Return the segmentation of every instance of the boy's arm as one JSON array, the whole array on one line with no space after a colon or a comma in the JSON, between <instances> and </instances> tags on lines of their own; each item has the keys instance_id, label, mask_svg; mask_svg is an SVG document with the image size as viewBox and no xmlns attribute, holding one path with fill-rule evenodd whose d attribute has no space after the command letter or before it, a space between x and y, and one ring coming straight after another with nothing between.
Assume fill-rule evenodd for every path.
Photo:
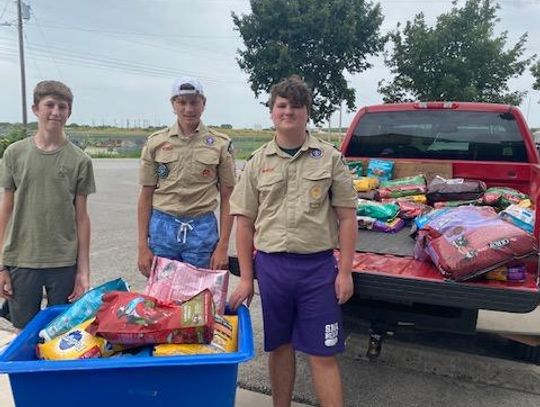
<instances>
[{"instance_id":1,"label":"boy's arm","mask_svg":"<svg viewBox=\"0 0 540 407\"><path fill-rule=\"evenodd\" d=\"M233 222L233 218L230 214L230 204L229 200L233 190L233 187L229 186L220 186L220 234L219 240L211 258L210 268L215 270L220 269L228 269L228 250L231 231Z\"/></svg>"},{"instance_id":2,"label":"boy's arm","mask_svg":"<svg viewBox=\"0 0 540 407\"><path fill-rule=\"evenodd\" d=\"M249 307L254 294L253 274L253 252L254 222L248 216L237 216L237 228L236 232L237 252L241 275L239 284L229 299L229 304L232 310L236 310L245 300Z\"/></svg>"},{"instance_id":3,"label":"boy's arm","mask_svg":"<svg viewBox=\"0 0 540 407\"><path fill-rule=\"evenodd\" d=\"M156 186L142 186L139 196L137 210L138 232L138 267L140 272L147 277L149 276L152 263L153 255L148 245L149 225L151 215L153 194Z\"/></svg>"},{"instance_id":4,"label":"boy's arm","mask_svg":"<svg viewBox=\"0 0 540 407\"><path fill-rule=\"evenodd\" d=\"M0 285L0 298L9 298L12 294L11 280L9 274L5 270L3 263L3 246L6 227L13 212L14 196L14 191L9 189L4 189L2 200L0 207L0 254L1 252L0 261Z\"/></svg>"},{"instance_id":5,"label":"boy's arm","mask_svg":"<svg viewBox=\"0 0 540 407\"><path fill-rule=\"evenodd\" d=\"M73 301L77 299L89 289L90 279L90 262L89 258L90 238L91 225L87 209L87 195L77 194L75 200L75 208L77 232L78 243L77 262L77 270L74 288L73 291L68 298L69 301Z\"/></svg>"},{"instance_id":6,"label":"boy's arm","mask_svg":"<svg viewBox=\"0 0 540 407\"><path fill-rule=\"evenodd\" d=\"M339 304L347 302L353 293L352 269L352 265L356 244L357 233L356 212L354 208L342 207L334 207L335 212L339 222L339 237L340 257L338 274L335 285L336 294Z\"/></svg>"}]
</instances>

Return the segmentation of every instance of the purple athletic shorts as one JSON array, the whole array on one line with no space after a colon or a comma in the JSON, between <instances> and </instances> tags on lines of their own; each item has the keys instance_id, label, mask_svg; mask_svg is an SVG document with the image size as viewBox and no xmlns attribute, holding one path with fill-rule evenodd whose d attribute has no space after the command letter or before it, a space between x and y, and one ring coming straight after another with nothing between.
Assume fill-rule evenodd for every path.
<instances>
[{"instance_id":1,"label":"purple athletic shorts","mask_svg":"<svg viewBox=\"0 0 540 407\"><path fill-rule=\"evenodd\" d=\"M274 253L257 252L255 258L255 266L261 299L263 314L265 351L270 352L285 344L291 343L294 349L310 355L323 356L331 356L344 351L344 336L342 324L341 309L335 294L335 282L338 268L333 254L330 250L312 254Z\"/></svg>"}]
</instances>

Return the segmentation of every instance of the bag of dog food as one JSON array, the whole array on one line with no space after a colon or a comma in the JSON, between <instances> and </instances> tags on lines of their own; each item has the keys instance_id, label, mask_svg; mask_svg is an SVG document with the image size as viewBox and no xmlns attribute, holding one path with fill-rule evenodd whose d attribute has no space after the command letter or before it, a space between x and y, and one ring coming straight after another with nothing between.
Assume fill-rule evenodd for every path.
<instances>
[{"instance_id":1,"label":"bag of dog food","mask_svg":"<svg viewBox=\"0 0 540 407\"><path fill-rule=\"evenodd\" d=\"M211 291L217 314L224 314L229 278L229 274L228 270L215 270L199 268L186 263L157 256L154 256L153 262L150 274L144 294L158 299L164 302L177 302L181 303L206 289Z\"/></svg>"},{"instance_id":2,"label":"bag of dog food","mask_svg":"<svg viewBox=\"0 0 540 407\"><path fill-rule=\"evenodd\" d=\"M67 332L43 344L38 344L36 348L37 357L43 360L67 360L97 358L106 357L123 350L123 346L113 345L102 338L96 337L84 330L93 322L94 317L73 328Z\"/></svg>"},{"instance_id":3,"label":"bag of dog food","mask_svg":"<svg viewBox=\"0 0 540 407\"><path fill-rule=\"evenodd\" d=\"M512 204L505 209L501 212L499 214L500 217L505 220L524 230L528 233L532 234L534 230L535 222L535 213L532 209L525 208L515 204Z\"/></svg>"},{"instance_id":4,"label":"bag of dog food","mask_svg":"<svg viewBox=\"0 0 540 407\"><path fill-rule=\"evenodd\" d=\"M354 180L353 183L354 187L357 192L366 192L374 190L378 187L380 181L376 178L365 177L361 177L359 178Z\"/></svg>"},{"instance_id":5,"label":"bag of dog food","mask_svg":"<svg viewBox=\"0 0 540 407\"><path fill-rule=\"evenodd\" d=\"M363 165L362 161L351 161L346 163L349 170L355 179L363 176Z\"/></svg>"},{"instance_id":6,"label":"bag of dog food","mask_svg":"<svg viewBox=\"0 0 540 407\"><path fill-rule=\"evenodd\" d=\"M212 340L210 344L162 344L154 346L153 355L156 356L188 355L199 354L218 353L233 352L237 352L238 332L238 316L234 315L226 315L224 316L216 315L214 323L214 332Z\"/></svg>"},{"instance_id":7,"label":"bag of dog food","mask_svg":"<svg viewBox=\"0 0 540 407\"><path fill-rule=\"evenodd\" d=\"M152 297L137 293L121 292L111 292L103 295L103 303L96 316L95 321L86 328L89 333L102 337L112 343L133 346L164 343L209 343L213 336L214 311L211 293L207 289L181 305L164 303Z\"/></svg>"},{"instance_id":8,"label":"bag of dog food","mask_svg":"<svg viewBox=\"0 0 540 407\"><path fill-rule=\"evenodd\" d=\"M458 281L464 281L478 276L514 260L526 257L537 252L537 241L533 236L513 225L500 219L491 207L475 207L471 206L454 208L424 225L421 231L425 233L425 250L433 262L445 277Z\"/></svg>"},{"instance_id":9,"label":"bag of dog food","mask_svg":"<svg viewBox=\"0 0 540 407\"><path fill-rule=\"evenodd\" d=\"M95 316L102 303L102 298L103 294L112 291L129 291L128 285L121 277L103 284L90 290L84 294L63 313L59 315L54 319L43 329L38 333L41 339L48 341L68 331L79 324Z\"/></svg>"},{"instance_id":10,"label":"bag of dog food","mask_svg":"<svg viewBox=\"0 0 540 407\"><path fill-rule=\"evenodd\" d=\"M486 189L486 185L483 181L471 180L466 180L461 178L449 179L437 176L428 184L427 198L429 203L452 201L469 201L479 199Z\"/></svg>"},{"instance_id":11,"label":"bag of dog food","mask_svg":"<svg viewBox=\"0 0 540 407\"><path fill-rule=\"evenodd\" d=\"M383 180L390 180L392 177L394 165L394 162L389 160L385 160L371 159L368 164L367 175L369 177L373 177L377 178L382 181Z\"/></svg>"},{"instance_id":12,"label":"bag of dog food","mask_svg":"<svg viewBox=\"0 0 540 407\"><path fill-rule=\"evenodd\" d=\"M493 187L486 190L483 196L483 204L496 207L500 209L504 209L513 204L520 204L520 202L526 200L531 200L528 196L514 189L506 187Z\"/></svg>"},{"instance_id":13,"label":"bag of dog food","mask_svg":"<svg viewBox=\"0 0 540 407\"><path fill-rule=\"evenodd\" d=\"M365 216L373 218L384 221L387 221L395 218L398 214L399 210L399 206L391 203L386 204L374 201L370 201L361 199L358 199L357 216Z\"/></svg>"}]
</instances>

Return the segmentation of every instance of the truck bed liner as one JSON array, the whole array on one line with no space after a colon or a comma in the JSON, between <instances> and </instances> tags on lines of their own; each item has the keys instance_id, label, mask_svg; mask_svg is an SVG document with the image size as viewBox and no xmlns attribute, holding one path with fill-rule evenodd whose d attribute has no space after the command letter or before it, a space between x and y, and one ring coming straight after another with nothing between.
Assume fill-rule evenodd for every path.
<instances>
[{"instance_id":1,"label":"truck bed liner","mask_svg":"<svg viewBox=\"0 0 540 407\"><path fill-rule=\"evenodd\" d=\"M536 268L537 260L534 256L528 260L529 265L526 282L516 283L487 280L483 280L467 282L456 282L444 279L431 263L417 261L410 257L402 257L369 253L356 253L353 265L353 279L355 287L355 295L363 299L381 300L397 303L404 303L408 304L423 303L447 306L457 306L473 309L487 309L491 310L521 313L529 312L535 309L539 300L539 292L536 280Z\"/></svg>"},{"instance_id":2,"label":"truck bed liner","mask_svg":"<svg viewBox=\"0 0 540 407\"><path fill-rule=\"evenodd\" d=\"M390 254L402 256L412 256L415 240L410 237L410 226L406 226L402 230L395 234L363 230L358 230L357 249L358 252L385 254Z\"/></svg>"}]
</instances>

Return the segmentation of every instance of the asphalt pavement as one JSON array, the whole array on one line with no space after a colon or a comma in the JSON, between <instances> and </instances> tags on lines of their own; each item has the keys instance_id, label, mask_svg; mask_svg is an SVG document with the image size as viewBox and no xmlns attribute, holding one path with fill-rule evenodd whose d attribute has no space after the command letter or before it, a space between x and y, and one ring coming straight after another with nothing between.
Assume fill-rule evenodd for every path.
<instances>
[{"instance_id":1,"label":"asphalt pavement","mask_svg":"<svg viewBox=\"0 0 540 407\"><path fill-rule=\"evenodd\" d=\"M380 357L375 361L370 361L364 357L368 337L361 331L349 337L346 352L340 356L346 401L346 406L398 407L421 406L483 406L520 407L540 405L540 367L512 360L495 346L496 340L487 336L458 337L436 334L396 337L387 339ZM118 160L96 159L94 165L98 192L89 198L89 209L92 222L92 239L91 254L92 286L122 276L131 284L132 290L137 291L144 289L145 280L136 268L136 245L137 241L136 208L138 190L137 181L138 160ZM250 309L254 330L254 336L257 352L255 359L240 365L238 381L241 388L248 390L247 394L262 397L259 401L249 401L254 406L264 406L270 399L259 395L270 394L270 387L267 375L267 356L262 350L262 325L260 303L257 294ZM298 402L310 405L317 405L312 388L306 358L300 354L297 359L297 377L293 398ZM238 279L231 275L230 290L237 284Z\"/></svg>"}]
</instances>

